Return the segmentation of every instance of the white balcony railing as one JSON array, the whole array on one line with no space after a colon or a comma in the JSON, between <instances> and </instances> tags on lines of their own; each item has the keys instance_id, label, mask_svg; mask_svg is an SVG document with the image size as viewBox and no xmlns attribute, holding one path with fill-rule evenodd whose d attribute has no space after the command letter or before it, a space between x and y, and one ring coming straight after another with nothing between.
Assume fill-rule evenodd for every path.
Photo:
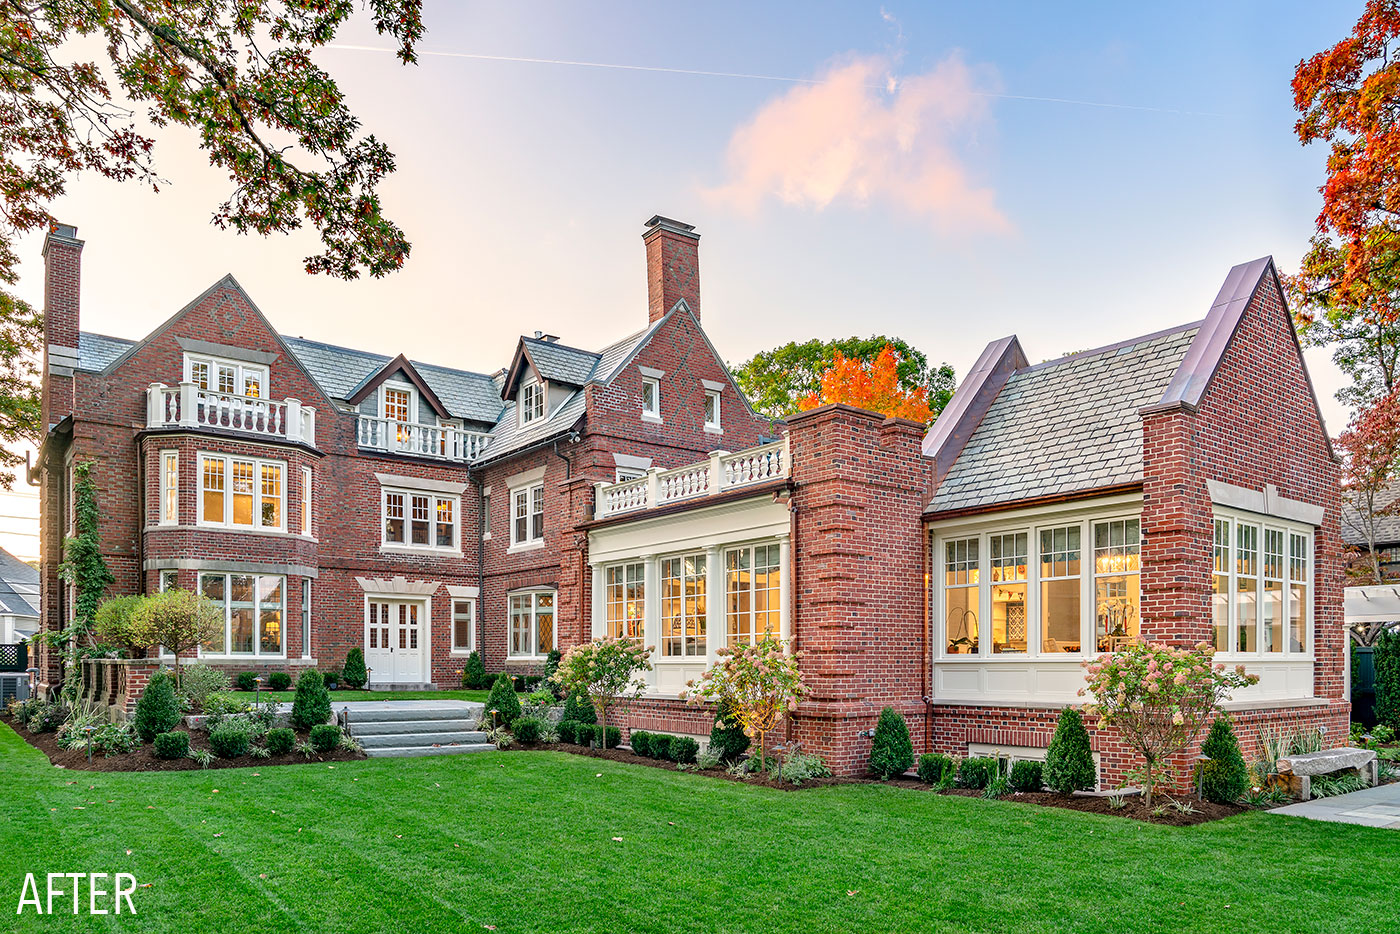
<instances>
[{"instance_id":1,"label":"white balcony railing","mask_svg":"<svg viewBox=\"0 0 1400 934\"><path fill-rule=\"evenodd\" d=\"M195 383L183 382L174 388L162 383L150 383L147 394L147 428L214 428L277 438L315 446L315 409L296 399L275 400L202 390Z\"/></svg>"},{"instance_id":2,"label":"white balcony railing","mask_svg":"<svg viewBox=\"0 0 1400 934\"><path fill-rule=\"evenodd\" d=\"M602 519L715 495L790 476L789 442L785 439L736 453L717 451L706 461L669 470L653 468L644 477L618 483L600 483L596 485L595 519Z\"/></svg>"},{"instance_id":3,"label":"white balcony railing","mask_svg":"<svg viewBox=\"0 0 1400 934\"><path fill-rule=\"evenodd\" d=\"M483 454L489 441L489 434L455 427L424 425L383 418L359 415L357 425L358 444L361 448L400 454L462 462L475 460Z\"/></svg>"}]
</instances>

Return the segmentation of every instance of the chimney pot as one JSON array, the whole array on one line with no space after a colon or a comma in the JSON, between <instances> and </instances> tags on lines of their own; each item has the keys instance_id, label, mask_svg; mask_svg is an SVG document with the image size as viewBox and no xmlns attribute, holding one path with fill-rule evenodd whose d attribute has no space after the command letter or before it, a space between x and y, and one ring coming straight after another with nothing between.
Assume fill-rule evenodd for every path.
<instances>
[{"instance_id":1,"label":"chimney pot","mask_svg":"<svg viewBox=\"0 0 1400 934\"><path fill-rule=\"evenodd\" d=\"M646 222L643 237L646 249L648 290L648 321L653 323L661 319L683 299L698 321L700 315L700 288L698 254L698 242L700 238L693 225L655 214Z\"/></svg>"}]
</instances>

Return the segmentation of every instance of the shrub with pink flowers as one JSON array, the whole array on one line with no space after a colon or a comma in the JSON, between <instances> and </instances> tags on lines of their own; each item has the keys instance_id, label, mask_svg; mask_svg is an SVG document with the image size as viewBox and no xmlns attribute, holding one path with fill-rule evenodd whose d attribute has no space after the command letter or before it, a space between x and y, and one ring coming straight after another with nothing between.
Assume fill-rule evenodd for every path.
<instances>
[{"instance_id":1,"label":"shrub with pink flowers","mask_svg":"<svg viewBox=\"0 0 1400 934\"><path fill-rule=\"evenodd\" d=\"M1234 690L1259 682L1258 675L1247 674L1242 664L1231 670L1213 661L1213 648L1203 641L1187 649L1160 643L1135 643L1115 652L1085 662L1087 687L1079 692L1092 694L1092 702L1083 709L1088 718L1097 720L1098 729L1116 729L1125 743L1144 759L1143 780L1145 803L1150 807L1154 785L1159 781L1168 759L1191 745Z\"/></svg>"},{"instance_id":2,"label":"shrub with pink flowers","mask_svg":"<svg viewBox=\"0 0 1400 934\"><path fill-rule=\"evenodd\" d=\"M688 703L725 703L748 737L758 744L759 762L766 764L766 737L808 692L799 667L800 652L789 652L787 644L780 639L766 639L756 643L718 650L719 660L696 681L689 682L685 697Z\"/></svg>"},{"instance_id":3,"label":"shrub with pink flowers","mask_svg":"<svg viewBox=\"0 0 1400 934\"><path fill-rule=\"evenodd\" d=\"M582 693L587 695L600 715L598 729L601 749L609 707L640 695L646 688L646 681L639 676L652 669L649 658L653 650L643 646L639 640L625 637L609 637L573 646L565 653L551 679L563 687L566 694Z\"/></svg>"}]
</instances>

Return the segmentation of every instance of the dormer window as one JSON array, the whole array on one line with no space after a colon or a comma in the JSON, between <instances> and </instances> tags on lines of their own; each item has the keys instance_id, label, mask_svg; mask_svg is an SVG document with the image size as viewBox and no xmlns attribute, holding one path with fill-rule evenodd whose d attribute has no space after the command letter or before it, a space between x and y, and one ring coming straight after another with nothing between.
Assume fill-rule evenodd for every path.
<instances>
[{"instance_id":1,"label":"dormer window","mask_svg":"<svg viewBox=\"0 0 1400 934\"><path fill-rule=\"evenodd\" d=\"M520 412L521 424L525 425L543 417L545 413L545 386L532 378L522 383L520 389Z\"/></svg>"},{"instance_id":2,"label":"dormer window","mask_svg":"<svg viewBox=\"0 0 1400 934\"><path fill-rule=\"evenodd\" d=\"M186 354L184 366L184 380L194 383L201 391L258 398L265 397L269 370L264 366L237 361Z\"/></svg>"},{"instance_id":3,"label":"dormer window","mask_svg":"<svg viewBox=\"0 0 1400 934\"><path fill-rule=\"evenodd\" d=\"M407 422L412 421L413 393L409 387L393 386L387 384L383 386L382 417L399 422Z\"/></svg>"}]
</instances>

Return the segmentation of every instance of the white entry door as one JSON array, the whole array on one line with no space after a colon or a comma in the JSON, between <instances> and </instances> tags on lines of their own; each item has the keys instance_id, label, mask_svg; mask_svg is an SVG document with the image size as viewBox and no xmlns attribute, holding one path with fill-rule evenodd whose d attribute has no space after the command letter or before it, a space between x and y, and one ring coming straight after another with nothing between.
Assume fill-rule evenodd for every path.
<instances>
[{"instance_id":1,"label":"white entry door","mask_svg":"<svg viewBox=\"0 0 1400 934\"><path fill-rule=\"evenodd\" d=\"M371 685L386 685L394 683L423 683L424 640L421 628L424 606L423 602L407 602L371 599L366 620L366 663L370 670Z\"/></svg>"}]
</instances>

